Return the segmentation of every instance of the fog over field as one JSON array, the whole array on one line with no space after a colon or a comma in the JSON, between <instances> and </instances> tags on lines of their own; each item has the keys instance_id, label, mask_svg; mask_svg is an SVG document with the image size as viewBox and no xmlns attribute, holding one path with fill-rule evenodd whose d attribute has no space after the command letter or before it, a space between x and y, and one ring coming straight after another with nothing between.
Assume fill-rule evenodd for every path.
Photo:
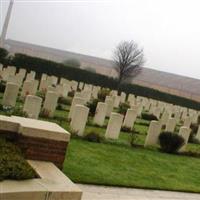
<instances>
[{"instance_id":1,"label":"fog over field","mask_svg":"<svg viewBox=\"0 0 200 200\"><path fill-rule=\"evenodd\" d=\"M113 50L118 43L122 40L135 40L140 46L144 48L145 56L147 61L145 66L156 69L197 78L200 78L200 28L199 24L200 14L199 10L200 4L199 0L109 0L76 0L72 1L64 0L15 0L11 19L8 31L7 38L71 51L111 59ZM9 2L8 0L0 0L0 30L1 30Z\"/></svg>"}]
</instances>

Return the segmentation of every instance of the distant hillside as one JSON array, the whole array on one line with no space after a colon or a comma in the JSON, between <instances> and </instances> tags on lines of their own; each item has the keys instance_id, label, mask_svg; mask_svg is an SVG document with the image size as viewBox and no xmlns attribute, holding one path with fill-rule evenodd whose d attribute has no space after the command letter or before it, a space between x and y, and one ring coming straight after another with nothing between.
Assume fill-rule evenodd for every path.
<instances>
[{"instance_id":1,"label":"distant hillside","mask_svg":"<svg viewBox=\"0 0 200 200\"><path fill-rule=\"evenodd\" d=\"M70 58L78 59L81 63L81 68L91 67L95 68L96 72L102 74L109 76L116 76L115 72L113 69L113 63L111 60L85 55L67 51L46 47L18 41L7 39L5 46L11 53L22 53L34 56L56 61L58 62L62 62L67 59L72 59ZM194 100L200 101L200 80L183 76L177 75L148 68L143 68L142 72L135 78L133 82L144 86L154 88L168 93L190 98Z\"/></svg>"}]
</instances>

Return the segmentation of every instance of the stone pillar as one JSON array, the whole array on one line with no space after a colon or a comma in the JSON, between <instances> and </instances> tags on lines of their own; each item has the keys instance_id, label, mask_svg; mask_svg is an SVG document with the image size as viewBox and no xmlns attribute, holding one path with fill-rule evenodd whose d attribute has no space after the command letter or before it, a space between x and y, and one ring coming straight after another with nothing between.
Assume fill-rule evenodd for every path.
<instances>
[{"instance_id":1,"label":"stone pillar","mask_svg":"<svg viewBox=\"0 0 200 200\"><path fill-rule=\"evenodd\" d=\"M179 131L179 135L183 137L185 141L185 143L179 150L179 152L185 151L189 138L191 130L187 127L183 127L185 126L181 127Z\"/></svg>"},{"instance_id":2,"label":"stone pillar","mask_svg":"<svg viewBox=\"0 0 200 200\"><path fill-rule=\"evenodd\" d=\"M49 117L53 117L54 115L54 113L56 109L58 98L58 94L56 92L52 92L51 91L47 92L44 103L43 109L49 113Z\"/></svg>"},{"instance_id":3,"label":"stone pillar","mask_svg":"<svg viewBox=\"0 0 200 200\"><path fill-rule=\"evenodd\" d=\"M174 132L176 125L176 120L173 118L169 118L166 124L166 126L165 131L170 132Z\"/></svg>"},{"instance_id":4,"label":"stone pillar","mask_svg":"<svg viewBox=\"0 0 200 200\"><path fill-rule=\"evenodd\" d=\"M143 146L147 147L145 146L150 146L157 145L158 143L158 138L161 132L161 127L162 127L160 122L158 121L151 121L148 131L145 141L145 145Z\"/></svg>"},{"instance_id":5,"label":"stone pillar","mask_svg":"<svg viewBox=\"0 0 200 200\"><path fill-rule=\"evenodd\" d=\"M69 113L68 118L71 119L73 115L74 109L77 104L84 105L85 103L85 99L78 97L74 97L72 101L72 102Z\"/></svg>"},{"instance_id":6,"label":"stone pillar","mask_svg":"<svg viewBox=\"0 0 200 200\"><path fill-rule=\"evenodd\" d=\"M105 119L106 115L107 108L107 104L102 102L98 102L96 109L95 115L94 118L94 124L96 124L100 126L103 126L104 124Z\"/></svg>"},{"instance_id":7,"label":"stone pillar","mask_svg":"<svg viewBox=\"0 0 200 200\"><path fill-rule=\"evenodd\" d=\"M42 98L35 96L31 95L27 95L25 101L23 109L24 112L26 112L29 118L37 119L39 115L41 107L42 102Z\"/></svg>"},{"instance_id":8,"label":"stone pillar","mask_svg":"<svg viewBox=\"0 0 200 200\"><path fill-rule=\"evenodd\" d=\"M107 127L105 135L105 138L116 139L118 139L120 132L123 120L123 115L116 113L111 113L111 114Z\"/></svg>"},{"instance_id":9,"label":"stone pillar","mask_svg":"<svg viewBox=\"0 0 200 200\"><path fill-rule=\"evenodd\" d=\"M3 96L2 105L6 106L10 106L14 107L16 103L17 98L19 90L19 85L13 83L9 83L9 81L6 85L5 91Z\"/></svg>"},{"instance_id":10,"label":"stone pillar","mask_svg":"<svg viewBox=\"0 0 200 200\"><path fill-rule=\"evenodd\" d=\"M110 117L112 110L113 112L114 101L112 97L110 96L106 96L105 102L107 105L106 117Z\"/></svg>"},{"instance_id":11,"label":"stone pillar","mask_svg":"<svg viewBox=\"0 0 200 200\"><path fill-rule=\"evenodd\" d=\"M135 109L128 109L125 116L123 124L123 127L130 128L132 130L134 123L137 117L137 110Z\"/></svg>"},{"instance_id":12,"label":"stone pillar","mask_svg":"<svg viewBox=\"0 0 200 200\"><path fill-rule=\"evenodd\" d=\"M73 132L74 131L77 135L82 136L84 135L84 132L88 116L89 112L89 108L85 106L81 105L77 105L74 107L74 111L73 116L71 121L70 126Z\"/></svg>"}]
</instances>

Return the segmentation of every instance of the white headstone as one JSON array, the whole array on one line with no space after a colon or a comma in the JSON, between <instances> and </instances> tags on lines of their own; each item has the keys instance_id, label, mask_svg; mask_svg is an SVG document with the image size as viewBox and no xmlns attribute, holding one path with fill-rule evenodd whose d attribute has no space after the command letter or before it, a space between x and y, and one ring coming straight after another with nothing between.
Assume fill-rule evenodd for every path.
<instances>
[{"instance_id":1,"label":"white headstone","mask_svg":"<svg viewBox=\"0 0 200 200\"><path fill-rule=\"evenodd\" d=\"M44 103L43 109L48 112L49 117L53 117L54 115L54 113L56 109L58 98L58 94L56 92L52 92L50 91L46 93L46 95Z\"/></svg>"},{"instance_id":2,"label":"white headstone","mask_svg":"<svg viewBox=\"0 0 200 200\"><path fill-rule=\"evenodd\" d=\"M185 142L185 144L180 148L179 152L185 151L189 138L191 130L187 127L183 127L185 126L181 127L179 131L179 135L180 135L184 138Z\"/></svg>"},{"instance_id":3,"label":"white headstone","mask_svg":"<svg viewBox=\"0 0 200 200\"><path fill-rule=\"evenodd\" d=\"M100 126L103 126L104 124L105 119L106 115L107 108L107 104L102 102L98 102L96 109L95 115L94 118L94 123Z\"/></svg>"},{"instance_id":4,"label":"white headstone","mask_svg":"<svg viewBox=\"0 0 200 200\"><path fill-rule=\"evenodd\" d=\"M2 105L8 106L12 106L14 107L16 103L17 98L19 90L19 85L13 83L9 83L9 81L6 85L5 91L3 96Z\"/></svg>"},{"instance_id":5,"label":"white headstone","mask_svg":"<svg viewBox=\"0 0 200 200\"><path fill-rule=\"evenodd\" d=\"M74 109L77 104L82 105L86 104L85 103L85 99L78 97L74 97L72 101L69 113L68 118L71 119L73 115Z\"/></svg>"},{"instance_id":6,"label":"white headstone","mask_svg":"<svg viewBox=\"0 0 200 200\"><path fill-rule=\"evenodd\" d=\"M23 109L24 112L26 112L29 118L37 119L39 115L41 107L42 102L42 98L35 96L31 95L27 95L25 101Z\"/></svg>"},{"instance_id":7,"label":"white headstone","mask_svg":"<svg viewBox=\"0 0 200 200\"><path fill-rule=\"evenodd\" d=\"M89 108L85 106L81 105L77 105L74 107L74 111L73 116L71 121L70 126L73 131L77 133L77 135L82 136L83 136L87 120L89 112Z\"/></svg>"},{"instance_id":8,"label":"white headstone","mask_svg":"<svg viewBox=\"0 0 200 200\"><path fill-rule=\"evenodd\" d=\"M158 139L161 132L161 123L158 121L151 121L148 131L145 141L145 145L143 146L147 147L145 146L150 146L157 145L158 143Z\"/></svg>"},{"instance_id":9,"label":"white headstone","mask_svg":"<svg viewBox=\"0 0 200 200\"><path fill-rule=\"evenodd\" d=\"M137 117L137 110L135 109L128 109L125 116L123 124L123 127L126 127L132 129L135 121Z\"/></svg>"},{"instance_id":10,"label":"white headstone","mask_svg":"<svg viewBox=\"0 0 200 200\"><path fill-rule=\"evenodd\" d=\"M111 113L111 114L107 127L106 131L105 138L116 139L118 139L120 132L123 120L123 115L116 113Z\"/></svg>"}]
</instances>

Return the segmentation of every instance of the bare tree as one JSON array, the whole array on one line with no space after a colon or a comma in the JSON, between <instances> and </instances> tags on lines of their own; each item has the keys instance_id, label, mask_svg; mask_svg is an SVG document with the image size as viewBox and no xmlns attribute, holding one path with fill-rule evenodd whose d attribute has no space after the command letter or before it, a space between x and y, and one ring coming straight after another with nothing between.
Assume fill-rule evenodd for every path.
<instances>
[{"instance_id":1,"label":"bare tree","mask_svg":"<svg viewBox=\"0 0 200 200\"><path fill-rule=\"evenodd\" d=\"M118 75L118 89L119 91L120 84L124 81L128 79L133 78L138 75L141 71L142 67L144 63L144 58L143 49L141 49L137 46L139 45L133 41L123 41L119 43L114 52L114 55L115 69Z\"/></svg>"}]
</instances>

